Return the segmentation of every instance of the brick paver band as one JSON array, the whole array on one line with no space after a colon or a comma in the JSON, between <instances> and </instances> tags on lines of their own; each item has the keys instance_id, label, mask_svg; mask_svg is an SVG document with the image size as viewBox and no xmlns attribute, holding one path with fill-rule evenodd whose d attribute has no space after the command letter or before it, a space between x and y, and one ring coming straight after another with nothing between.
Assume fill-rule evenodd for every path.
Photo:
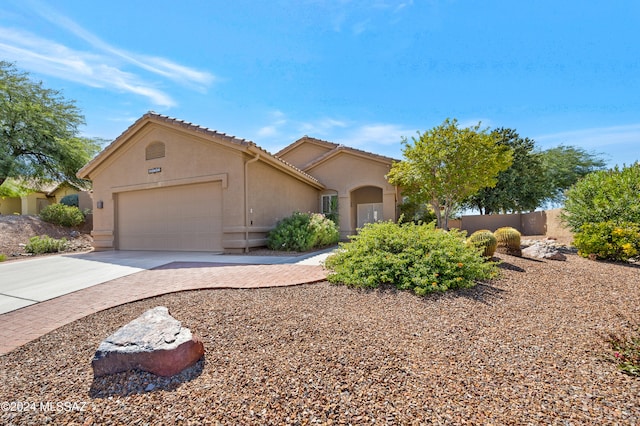
<instances>
[{"instance_id":1,"label":"brick paver band","mask_svg":"<svg viewBox=\"0 0 640 426\"><path fill-rule=\"evenodd\" d=\"M234 288L261 288L300 285L324 281L326 277L326 270L316 265L260 265L220 266L209 264L191 264L177 263L166 265L157 269L144 271L110 281L0 315L0 355L5 354L57 328L94 313L123 304L164 294L188 290Z\"/></svg>"}]
</instances>

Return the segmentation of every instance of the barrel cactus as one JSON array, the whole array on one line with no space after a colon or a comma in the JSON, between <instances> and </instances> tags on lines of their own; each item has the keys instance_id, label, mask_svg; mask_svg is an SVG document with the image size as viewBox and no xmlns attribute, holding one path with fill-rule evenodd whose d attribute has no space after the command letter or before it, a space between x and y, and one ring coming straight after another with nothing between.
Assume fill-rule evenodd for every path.
<instances>
[{"instance_id":1,"label":"barrel cactus","mask_svg":"<svg viewBox=\"0 0 640 426\"><path fill-rule=\"evenodd\" d=\"M496 230L494 234L497 240L497 246L496 250L498 253L502 253L515 256L522 256L521 245L521 235L519 231L514 228L510 227L504 227Z\"/></svg>"},{"instance_id":2,"label":"barrel cactus","mask_svg":"<svg viewBox=\"0 0 640 426\"><path fill-rule=\"evenodd\" d=\"M467 241L467 245L472 245L483 248L483 256L489 258L493 257L497 246L497 239L491 231L487 230L478 230L470 235Z\"/></svg>"}]
</instances>

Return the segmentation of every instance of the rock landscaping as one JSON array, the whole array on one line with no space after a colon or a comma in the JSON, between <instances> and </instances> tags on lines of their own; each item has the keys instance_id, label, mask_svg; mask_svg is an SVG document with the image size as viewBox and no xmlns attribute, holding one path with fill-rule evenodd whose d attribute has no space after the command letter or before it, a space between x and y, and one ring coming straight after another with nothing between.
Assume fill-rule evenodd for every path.
<instances>
[{"instance_id":1,"label":"rock landscaping","mask_svg":"<svg viewBox=\"0 0 640 426\"><path fill-rule=\"evenodd\" d=\"M90 235L91 226L87 225L77 228L69 228L49 223L44 221L38 216L23 215L0 215L0 254L4 254L7 260L17 259L33 255L30 253L26 253L25 249L31 237L47 235L52 238L58 239L65 238L67 241L65 252L84 252L92 250L92 239Z\"/></svg>"},{"instance_id":2,"label":"rock landscaping","mask_svg":"<svg viewBox=\"0 0 640 426\"><path fill-rule=\"evenodd\" d=\"M522 256L533 258L563 261L566 261L566 256L560 252L556 244L553 240L546 240L544 241L536 241L531 245L525 248L521 251Z\"/></svg>"},{"instance_id":3,"label":"rock landscaping","mask_svg":"<svg viewBox=\"0 0 640 426\"><path fill-rule=\"evenodd\" d=\"M421 297L388 287L369 291L324 283L284 288L195 291L169 294L116 307L68 324L0 358L0 401L83 403L78 410L7 409L0 412L0 423L7 424L376 424L640 424L640 379L619 372L608 335L629 332L629 323L640 323L639 267L633 265L591 261L566 252L567 261L559 262L500 255L502 277L472 288ZM206 357L174 377L163 377L137 369L94 378L90 363L97 346L117 325L129 323L144 311L160 305L168 307L173 315L201 336L207 351Z\"/></svg>"},{"instance_id":4,"label":"rock landscaping","mask_svg":"<svg viewBox=\"0 0 640 426\"><path fill-rule=\"evenodd\" d=\"M152 373L161 376L173 376L194 364L204 355L204 349L202 341L191 333L188 328L182 327L181 323L170 315L168 309L163 305L146 311L140 316L122 327L103 341L98 348L91 363L95 377L136 369Z\"/></svg>"}]
</instances>

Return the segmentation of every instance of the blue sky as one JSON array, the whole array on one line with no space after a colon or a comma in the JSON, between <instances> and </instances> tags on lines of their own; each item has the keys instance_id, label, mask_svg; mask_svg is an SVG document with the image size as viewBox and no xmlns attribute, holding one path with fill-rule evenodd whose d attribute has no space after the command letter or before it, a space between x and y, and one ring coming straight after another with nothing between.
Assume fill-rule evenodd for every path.
<instances>
[{"instance_id":1,"label":"blue sky","mask_svg":"<svg viewBox=\"0 0 640 426\"><path fill-rule=\"evenodd\" d=\"M97 1L75 0L4 0L0 5L0 59L11 61L50 88L61 90L66 98L76 100L88 123L81 130L84 136L114 139L146 111L151 110L253 141L272 153L306 135L401 159L401 140L440 124L446 117L457 118L464 126L480 122L490 128L509 127L535 140L540 150L564 144L600 153L610 166L640 160L640 3L636 0L587 1L439 0L271 0Z\"/></svg>"}]
</instances>

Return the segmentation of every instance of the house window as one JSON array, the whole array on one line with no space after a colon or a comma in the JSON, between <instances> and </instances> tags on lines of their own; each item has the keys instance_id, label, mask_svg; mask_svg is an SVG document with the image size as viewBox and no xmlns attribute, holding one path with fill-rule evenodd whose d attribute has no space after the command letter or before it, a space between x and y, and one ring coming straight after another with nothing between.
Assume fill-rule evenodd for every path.
<instances>
[{"instance_id":1,"label":"house window","mask_svg":"<svg viewBox=\"0 0 640 426\"><path fill-rule=\"evenodd\" d=\"M335 221L337 220L338 210L338 196L334 194L329 195L322 195L322 213L326 216Z\"/></svg>"},{"instance_id":2,"label":"house window","mask_svg":"<svg viewBox=\"0 0 640 426\"><path fill-rule=\"evenodd\" d=\"M165 144L161 142L155 142L148 145L146 149L146 160L150 160L165 157Z\"/></svg>"}]
</instances>

